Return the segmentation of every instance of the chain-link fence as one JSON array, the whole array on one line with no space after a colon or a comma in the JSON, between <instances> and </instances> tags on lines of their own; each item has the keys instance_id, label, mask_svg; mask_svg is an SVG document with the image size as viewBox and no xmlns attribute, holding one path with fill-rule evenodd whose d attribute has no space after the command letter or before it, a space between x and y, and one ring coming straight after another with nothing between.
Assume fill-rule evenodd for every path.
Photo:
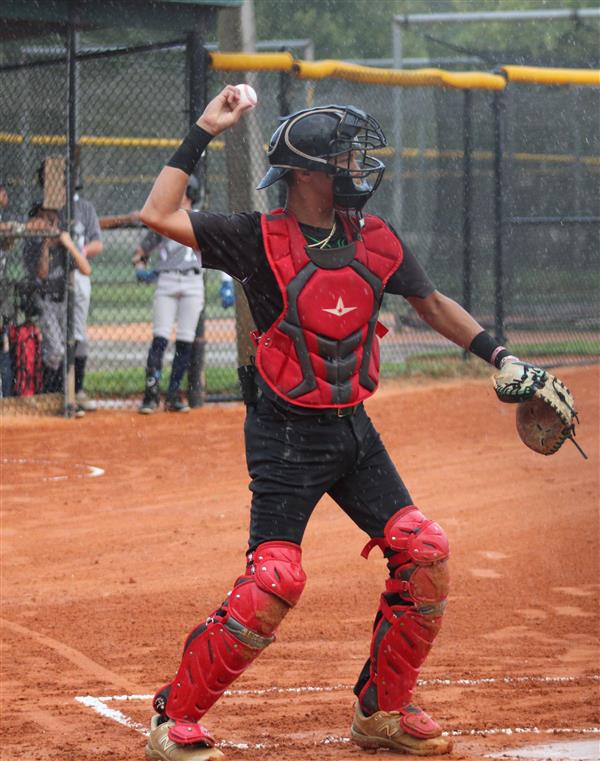
<instances>
[{"instance_id":1,"label":"chain-link fence","mask_svg":"<svg viewBox=\"0 0 600 761\"><path fill-rule=\"evenodd\" d=\"M388 220L411 248L439 289L467 306L484 326L507 340L515 352L546 364L589 360L598 355L598 201L600 89L595 88L510 85L502 92L421 87L404 89L335 79L303 80L278 71L246 74L259 93L260 106L247 117L241 144L227 154L227 136L213 140L207 151L197 204L222 213L236 209L235 187L246 183L253 207L263 211L281 204L280 189L252 192L266 165L264 148L282 112L322 103L352 103L376 116L389 138L389 147L382 152L388 170L368 209ZM32 48L25 58L0 66L0 178L9 197L0 221L18 220L29 229L16 228L1 237L3 338L3 395L47 400L49 409L64 397L60 388L49 381L48 357L63 370L62 384L68 384L68 367L75 365L75 389L82 388L105 406L138 405L144 388L146 362L153 335L152 314L156 286L149 275L160 261L161 244L157 242L141 277L131 261L148 233L130 213L141 208L154 179L187 130L190 120L190 57L185 45L173 43L115 53L89 51L76 57L73 71L63 62L43 62ZM77 246L89 250L91 293L86 336L68 332L68 300L77 313L78 273L60 295L44 291L43 250L47 239L29 228L42 193L38 169L53 155L66 158L66 185L73 199L58 214ZM203 366L200 375L205 399L238 398L235 308L222 299L220 273L204 270L205 304L195 340ZM404 300L386 296L381 317L390 331L382 345L384 376L415 370L464 366L464 353L419 322ZM79 269L73 258L61 260L55 238L49 237L50 266L69 283L68 269ZM238 81L242 75L212 70L207 74L206 95L210 98L225 82ZM48 303L63 330L49 342ZM173 332L163 362L166 386L175 348ZM47 38L40 50L64 50L64 38ZM31 368L36 341L41 343L41 368ZM74 136L70 147L66 130L69 99ZM99 220L99 233L91 211L81 200L91 203ZM17 337L23 325L31 336L19 343ZM100 237L103 249L96 255L91 243Z\"/></svg>"}]
</instances>

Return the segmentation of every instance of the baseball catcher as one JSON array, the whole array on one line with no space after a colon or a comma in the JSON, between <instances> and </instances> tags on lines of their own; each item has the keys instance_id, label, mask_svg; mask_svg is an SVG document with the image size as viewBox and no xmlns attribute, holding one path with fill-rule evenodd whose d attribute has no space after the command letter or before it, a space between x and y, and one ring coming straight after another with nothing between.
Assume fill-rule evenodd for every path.
<instances>
[{"instance_id":1,"label":"baseball catcher","mask_svg":"<svg viewBox=\"0 0 600 761\"><path fill-rule=\"evenodd\" d=\"M234 86L227 86L212 100L157 179L140 215L143 222L159 233L202 252L203 266L227 272L243 286L257 329L255 353L240 371L247 407L245 441L252 496L248 547L243 570L220 605L190 630L174 677L156 692L146 755L153 761L204 761L223 757L211 733L199 722L225 691L275 639L280 622L298 602L306 583L300 544L314 507L326 492L368 537L363 557L378 547L387 566L365 662L354 686L355 704L350 736L359 747L423 755L448 754L452 743L436 720L414 701L418 676L442 625L449 589L449 539L443 527L414 502L363 405L379 386L379 342L387 332L378 319L384 293L404 297L429 327L501 370L503 396L528 398L506 360L510 354L461 306L437 290L419 264L415 255L387 221L363 210L381 182L385 167L378 157L387 140L375 118L352 105L319 105L284 117L272 136L268 150L269 168L257 188L284 182L288 196L285 205L266 214L256 211L225 214L180 209L179 203L189 177L209 141L238 122L248 108ZM531 386L542 386L543 371L533 368L527 374ZM331 600L332 616L343 616L335 591Z\"/></svg>"}]
</instances>

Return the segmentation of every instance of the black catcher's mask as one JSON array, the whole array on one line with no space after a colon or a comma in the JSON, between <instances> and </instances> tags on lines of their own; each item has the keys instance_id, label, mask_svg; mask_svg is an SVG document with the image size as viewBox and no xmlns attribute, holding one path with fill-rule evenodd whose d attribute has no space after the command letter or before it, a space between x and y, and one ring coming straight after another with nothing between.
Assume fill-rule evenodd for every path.
<instances>
[{"instance_id":1,"label":"black catcher's mask","mask_svg":"<svg viewBox=\"0 0 600 761\"><path fill-rule=\"evenodd\" d=\"M256 188L263 189L278 181L292 169L306 169L324 172L334 177L334 204L340 209L360 211L377 188L381 180L385 167L382 161L368 154L374 150L386 146L387 142L380 126L375 119L354 106L331 105L302 110L283 118L283 122L272 135L267 154L271 166Z\"/></svg>"}]
</instances>

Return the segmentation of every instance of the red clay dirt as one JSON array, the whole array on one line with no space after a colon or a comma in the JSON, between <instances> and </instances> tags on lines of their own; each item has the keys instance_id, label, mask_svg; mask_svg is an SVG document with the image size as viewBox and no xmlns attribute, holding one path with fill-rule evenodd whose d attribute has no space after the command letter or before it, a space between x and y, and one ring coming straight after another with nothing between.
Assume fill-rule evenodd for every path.
<instances>
[{"instance_id":1,"label":"red clay dirt","mask_svg":"<svg viewBox=\"0 0 600 761\"><path fill-rule=\"evenodd\" d=\"M99 411L80 420L5 418L2 423L2 730L1 761L121 761L144 758L141 728L152 713L147 699L105 701L99 704L120 714L98 713L74 698L147 695L173 675L186 633L219 604L244 566L249 500L242 442L243 407L207 406L184 415ZM516 437L514 408L498 403L486 380L387 384L367 406L418 506L447 529L451 543L452 591L442 631L422 673L416 699L456 736L453 758L471 761L527 743L599 738L598 544L598 367L563 368L559 373L573 392L582 418L577 438L591 459L584 461L569 441L551 458L528 451ZM371 622L386 575L384 560L374 551L367 562L359 556L366 538L327 497L316 509L303 545L308 584L302 600L280 627L278 639L233 687L250 693L226 695L203 720L223 742L227 758L237 761L356 761L374 757L347 742L353 699L350 688L368 652ZM129 727L113 720L129 716Z\"/></svg>"}]
</instances>

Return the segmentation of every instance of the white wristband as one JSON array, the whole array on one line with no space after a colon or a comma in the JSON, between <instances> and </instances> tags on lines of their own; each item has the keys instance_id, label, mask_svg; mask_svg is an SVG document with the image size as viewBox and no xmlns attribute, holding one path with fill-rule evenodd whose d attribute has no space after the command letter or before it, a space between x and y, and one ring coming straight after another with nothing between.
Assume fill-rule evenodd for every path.
<instances>
[{"instance_id":1,"label":"white wristband","mask_svg":"<svg viewBox=\"0 0 600 761\"><path fill-rule=\"evenodd\" d=\"M509 361L519 361L518 357L517 357L513 355L508 355L504 357L501 359L500 369Z\"/></svg>"}]
</instances>

